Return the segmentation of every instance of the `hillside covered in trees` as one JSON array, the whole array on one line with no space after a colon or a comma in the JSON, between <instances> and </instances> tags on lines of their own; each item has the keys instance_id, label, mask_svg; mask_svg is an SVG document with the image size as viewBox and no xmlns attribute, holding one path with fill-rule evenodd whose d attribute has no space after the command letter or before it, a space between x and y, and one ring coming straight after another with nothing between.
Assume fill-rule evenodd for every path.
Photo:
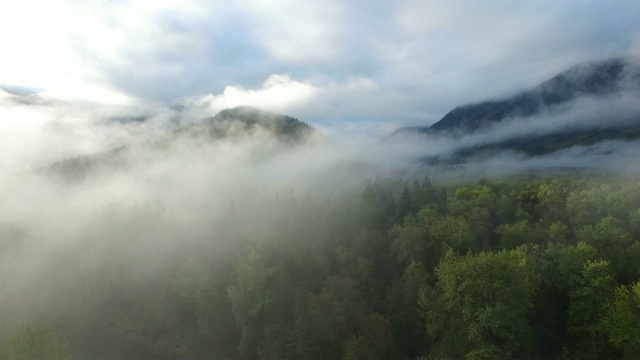
<instances>
[{"instance_id":1,"label":"hillside covered in trees","mask_svg":"<svg viewBox=\"0 0 640 360\"><path fill-rule=\"evenodd\" d=\"M315 137L319 140L327 140L315 129L308 124L290 116L276 114L248 106L239 106L232 108L222 110L212 117L206 118L199 122L181 129L182 132L187 132L196 135L207 134L213 139L224 139L244 137L260 132L273 136L278 140L290 144L298 144L308 140L311 137Z\"/></svg>"},{"instance_id":2,"label":"hillside covered in trees","mask_svg":"<svg viewBox=\"0 0 640 360\"><path fill-rule=\"evenodd\" d=\"M407 137L422 138L425 144L447 138L456 141L455 149L445 149L434 155L427 155L422 159L427 165L472 163L481 158L488 158L507 151L534 157L546 155L577 147L596 147L607 142L636 142L640 136L640 109L637 101L640 88L640 67L636 58L611 58L599 61L578 64L532 88L503 99L492 99L456 107L432 125L400 128L391 135L390 139Z\"/></svg>"},{"instance_id":3,"label":"hillside covered in trees","mask_svg":"<svg viewBox=\"0 0 640 360\"><path fill-rule=\"evenodd\" d=\"M91 235L100 241L57 249L38 271L55 275L56 291L48 290L48 283L35 275L0 301L0 339L2 358L21 359L30 357L73 358L179 358L313 359L570 358L591 359L636 357L640 352L640 182L564 175L544 178L526 177L442 185L424 181L378 181L365 184L361 190L326 198L297 194L276 194L264 203L273 215L265 222L250 218L249 213L231 204L225 219L204 230L211 241L197 242L183 237L178 251L160 242L151 250L141 244L168 215L159 204L144 204L134 208L113 207L104 212ZM29 250L30 235L3 224L1 246L5 267L13 255ZM77 277L60 270L85 261L93 261L92 267ZM149 254L163 254L161 267ZM97 254L108 254L108 261L99 264ZM134 235L118 237L118 230Z\"/></svg>"}]
</instances>

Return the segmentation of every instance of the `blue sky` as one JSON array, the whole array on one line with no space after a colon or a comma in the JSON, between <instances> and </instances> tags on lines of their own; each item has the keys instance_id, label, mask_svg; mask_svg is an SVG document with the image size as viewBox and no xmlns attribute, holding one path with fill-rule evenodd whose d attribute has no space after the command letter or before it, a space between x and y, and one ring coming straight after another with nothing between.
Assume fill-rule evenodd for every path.
<instances>
[{"instance_id":1,"label":"blue sky","mask_svg":"<svg viewBox=\"0 0 640 360\"><path fill-rule=\"evenodd\" d=\"M108 103L129 103L198 104L214 110L246 103L328 126L364 126L429 125L457 105L508 95L530 87L579 62L640 53L640 2L618 0L452 1L404 0L398 1L272 0L240 1L198 0L118 1L96 0L3 1L0 7L0 84L37 89L48 96Z\"/></svg>"}]
</instances>

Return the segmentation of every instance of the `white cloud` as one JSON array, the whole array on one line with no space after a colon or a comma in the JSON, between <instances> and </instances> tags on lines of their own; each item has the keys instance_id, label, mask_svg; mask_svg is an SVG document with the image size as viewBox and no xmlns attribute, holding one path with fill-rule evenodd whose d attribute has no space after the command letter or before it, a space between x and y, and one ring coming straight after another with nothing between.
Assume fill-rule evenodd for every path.
<instances>
[{"instance_id":1,"label":"white cloud","mask_svg":"<svg viewBox=\"0 0 640 360\"><path fill-rule=\"evenodd\" d=\"M242 86L230 85L225 88L223 93L218 95L211 94L200 97L190 98L186 99L186 102L192 105L204 106L210 110L215 111L242 105L255 106L266 110L282 112L294 106L298 106L307 102L316 95L319 89L307 82L302 82L292 79L289 75L277 74L273 74L264 82L262 88L255 90L242 88Z\"/></svg>"},{"instance_id":2,"label":"white cloud","mask_svg":"<svg viewBox=\"0 0 640 360\"><path fill-rule=\"evenodd\" d=\"M339 55L340 48L338 43L341 36L340 31L343 8L335 1L316 2L293 0L261 0L243 2L239 6L250 15L256 23L253 31L253 35L261 45L265 47L274 58L280 61L291 62L319 62L329 60Z\"/></svg>"},{"instance_id":3,"label":"white cloud","mask_svg":"<svg viewBox=\"0 0 640 360\"><path fill-rule=\"evenodd\" d=\"M124 90L118 89L113 80L113 71L125 71L129 78L148 80L164 76L180 77L184 72L184 65L177 60L173 53L187 54L199 51L201 38L188 31L182 32L167 28L163 21L167 17L182 19L186 23L199 23L204 12L201 5L194 1L122 1L90 0L79 3L73 0L54 0L48 1L27 0L18 2L0 2L0 83L42 89L47 95L69 100L85 100L102 103L127 103L133 100ZM210 6L207 13L213 12Z\"/></svg>"},{"instance_id":4,"label":"white cloud","mask_svg":"<svg viewBox=\"0 0 640 360\"><path fill-rule=\"evenodd\" d=\"M93 30L84 26L95 22L102 16L98 13L87 13L63 0L41 1L27 0L18 2L3 2L0 6L0 48L2 52L0 59L0 84L15 85L43 89L51 95L64 99L80 99L106 103L122 103L131 100L128 96L105 83L96 69L87 62L86 53L79 52L76 46L77 35ZM107 38L103 36L97 40L101 43L108 44Z\"/></svg>"}]
</instances>

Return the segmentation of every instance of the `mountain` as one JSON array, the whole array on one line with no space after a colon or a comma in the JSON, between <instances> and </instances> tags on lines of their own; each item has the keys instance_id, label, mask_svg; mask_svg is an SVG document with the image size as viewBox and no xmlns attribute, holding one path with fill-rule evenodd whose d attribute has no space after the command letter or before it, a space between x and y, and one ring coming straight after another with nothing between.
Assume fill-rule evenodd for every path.
<instances>
[{"instance_id":1,"label":"mountain","mask_svg":"<svg viewBox=\"0 0 640 360\"><path fill-rule=\"evenodd\" d=\"M623 80L627 78L624 70L630 66L624 59L618 58L595 63L580 64L544 82L533 89L504 100L489 101L457 107L444 116L441 120L429 127L430 130L443 130L447 131L466 130L474 130L511 117L526 117L538 114L542 111L570 101L580 96L589 95L600 96L612 93L621 89ZM640 86L640 79L636 85Z\"/></svg>"},{"instance_id":2,"label":"mountain","mask_svg":"<svg viewBox=\"0 0 640 360\"><path fill-rule=\"evenodd\" d=\"M321 139L322 135L314 128L308 124L293 117L273 113L261 110L257 108L248 106L241 106L221 111L213 117L207 118L201 122L190 126L186 130L191 133L204 131L214 139L233 138L248 136L262 133L270 135L282 142L294 144L303 142L312 139Z\"/></svg>"},{"instance_id":3,"label":"mountain","mask_svg":"<svg viewBox=\"0 0 640 360\"><path fill-rule=\"evenodd\" d=\"M266 150L272 142L267 140L275 139L277 144L285 145L281 149L309 142L324 142L328 140L314 128L308 124L290 116L275 114L252 107L241 106L223 110L214 116L183 127L142 145L157 151L166 151L178 140L184 136L197 138L206 143L227 139L236 140L249 137L260 146L264 143L262 149ZM131 149L124 145L119 147L93 154L80 155L58 161L42 168L40 172L66 180L77 181L84 180L90 173L125 168L128 164ZM109 119L115 122L144 122L145 118L125 117Z\"/></svg>"},{"instance_id":4,"label":"mountain","mask_svg":"<svg viewBox=\"0 0 640 360\"><path fill-rule=\"evenodd\" d=\"M57 177L64 180L71 181L79 181L84 180L87 176L93 172L107 170L111 171L126 167L127 163L126 157L128 150L125 146L122 146L94 154L80 155L64 159L39 169L42 173Z\"/></svg>"},{"instance_id":5,"label":"mountain","mask_svg":"<svg viewBox=\"0 0 640 360\"><path fill-rule=\"evenodd\" d=\"M557 75L533 88L506 99L488 101L456 107L431 126L400 128L392 136L415 134L430 136L471 137L475 140L468 144L460 144L452 154L442 154L428 158L428 162L442 162L442 158L452 162L464 162L469 156L506 150L511 150L533 155L546 154L576 145L589 145L608 140L632 140L640 138L640 105L631 106L627 109L618 108L616 101L620 99L637 99L636 103L640 104L640 68L634 59L615 58L597 62L583 63ZM505 136L487 136L514 125L517 120L520 129L532 129L530 133L521 130L509 135L505 129ZM584 105L591 103L603 104L590 112Z\"/></svg>"}]
</instances>

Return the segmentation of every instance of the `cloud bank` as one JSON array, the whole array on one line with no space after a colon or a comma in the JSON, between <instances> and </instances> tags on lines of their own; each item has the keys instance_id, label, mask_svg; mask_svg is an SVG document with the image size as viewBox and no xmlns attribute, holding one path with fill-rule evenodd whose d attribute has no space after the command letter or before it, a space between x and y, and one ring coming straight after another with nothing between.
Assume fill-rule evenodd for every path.
<instances>
[{"instance_id":1,"label":"cloud bank","mask_svg":"<svg viewBox=\"0 0 640 360\"><path fill-rule=\"evenodd\" d=\"M258 107L269 111L282 112L294 107L307 104L318 93L319 89L308 83L294 80L288 75L273 74L264 82L261 89L256 90L246 89L241 86L227 86L221 94L217 95L211 94L184 99L179 103L183 103L187 106L197 106L207 108L213 112L217 112L226 108L231 108L244 105Z\"/></svg>"}]
</instances>

